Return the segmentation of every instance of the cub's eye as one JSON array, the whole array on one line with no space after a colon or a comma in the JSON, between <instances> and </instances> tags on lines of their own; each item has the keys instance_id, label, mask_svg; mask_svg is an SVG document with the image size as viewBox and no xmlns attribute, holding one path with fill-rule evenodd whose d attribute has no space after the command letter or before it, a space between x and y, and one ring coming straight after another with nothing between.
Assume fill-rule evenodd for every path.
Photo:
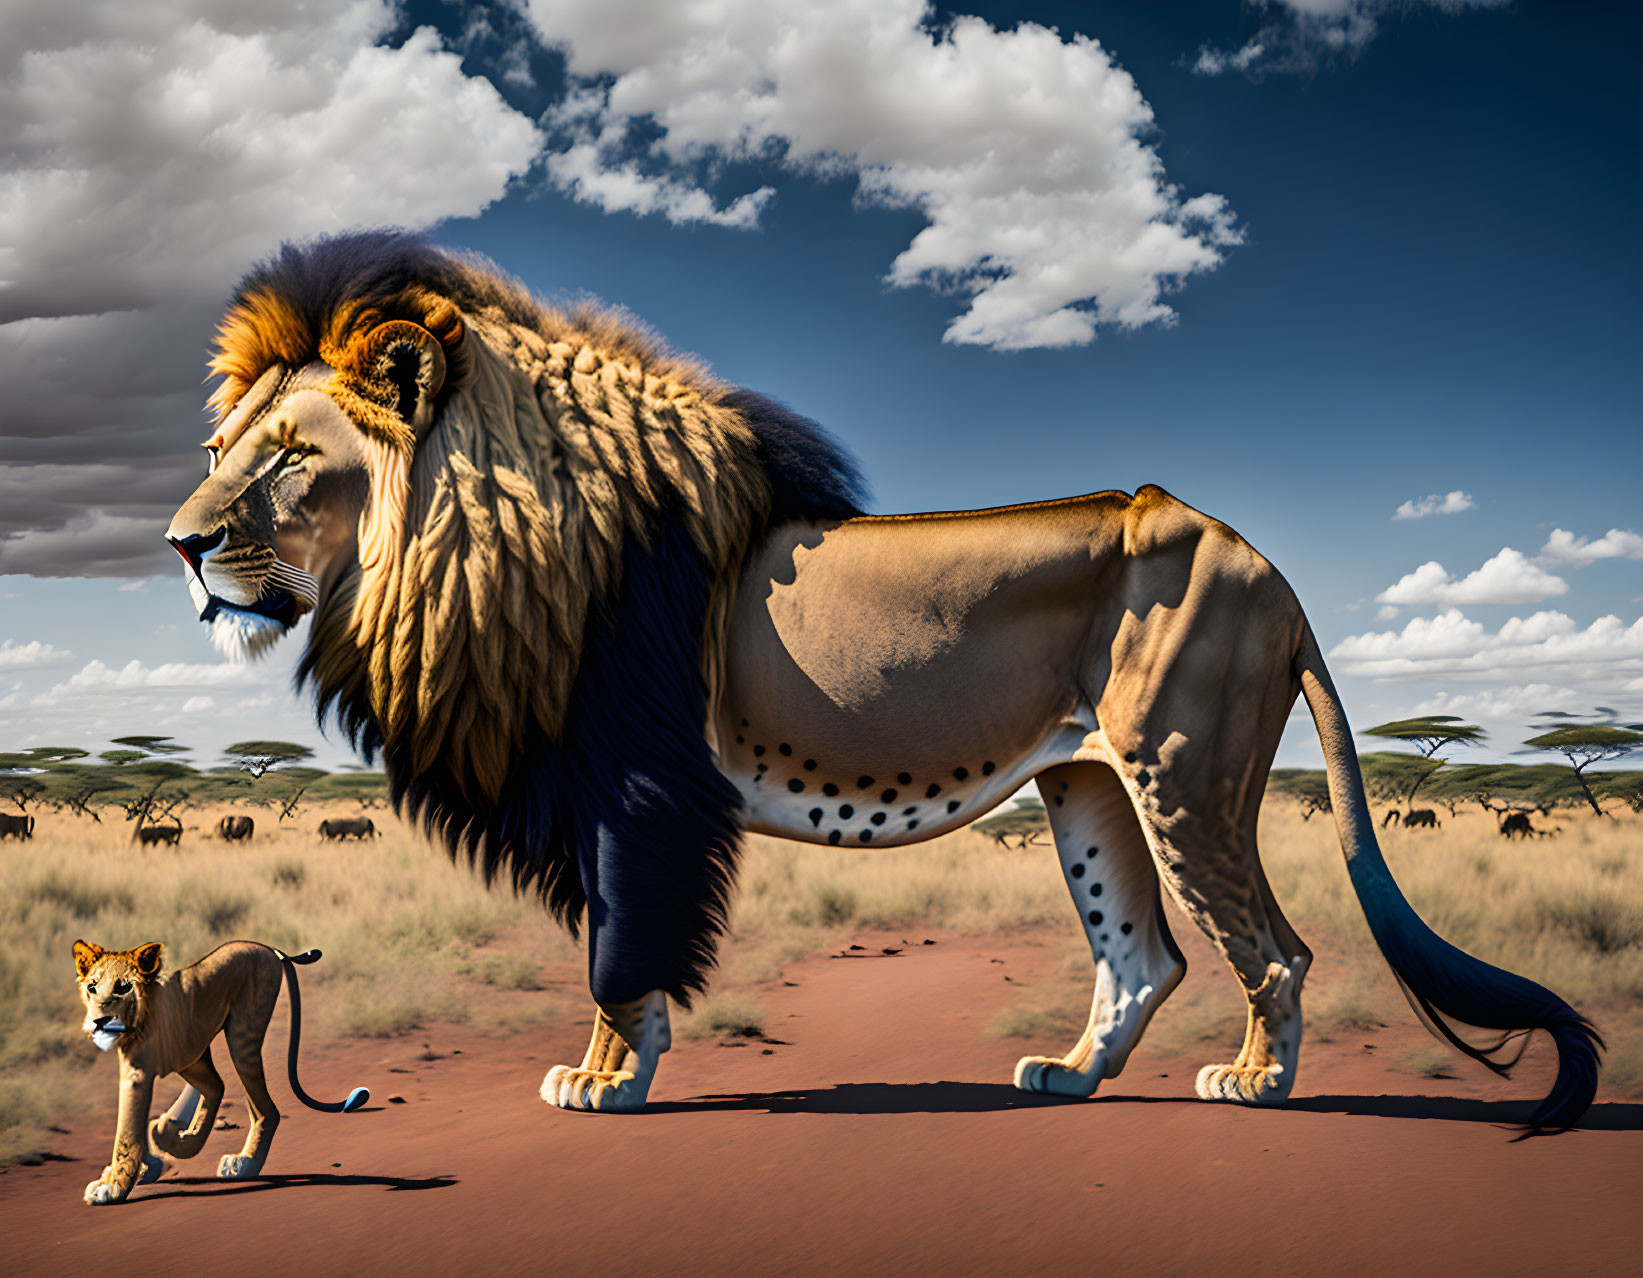
<instances>
[{"instance_id":1,"label":"cub's eye","mask_svg":"<svg viewBox=\"0 0 1643 1278\"><path fill-rule=\"evenodd\" d=\"M128 992L131 988L128 981L122 979L115 982L112 992L116 995L122 995Z\"/></svg>"},{"instance_id":2,"label":"cub's eye","mask_svg":"<svg viewBox=\"0 0 1643 1278\"><path fill-rule=\"evenodd\" d=\"M91 995L95 995L97 991L97 987L95 983L91 983L86 986L86 992Z\"/></svg>"}]
</instances>

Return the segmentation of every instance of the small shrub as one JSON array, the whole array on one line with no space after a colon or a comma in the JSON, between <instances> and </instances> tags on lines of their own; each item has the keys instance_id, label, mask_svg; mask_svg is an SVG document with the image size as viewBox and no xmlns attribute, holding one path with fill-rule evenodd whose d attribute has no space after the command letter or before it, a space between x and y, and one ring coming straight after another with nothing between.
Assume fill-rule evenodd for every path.
<instances>
[{"instance_id":1,"label":"small shrub","mask_svg":"<svg viewBox=\"0 0 1643 1278\"><path fill-rule=\"evenodd\" d=\"M91 883L78 877L66 875L54 870L26 891L35 900L61 907L77 918L91 918L108 909L129 914L134 907L134 898L131 892L119 887Z\"/></svg>"},{"instance_id":2,"label":"small shrub","mask_svg":"<svg viewBox=\"0 0 1643 1278\"><path fill-rule=\"evenodd\" d=\"M300 887L306 879L306 866L301 860L282 860L275 863L271 871L271 879L275 886L294 888Z\"/></svg>"}]
</instances>

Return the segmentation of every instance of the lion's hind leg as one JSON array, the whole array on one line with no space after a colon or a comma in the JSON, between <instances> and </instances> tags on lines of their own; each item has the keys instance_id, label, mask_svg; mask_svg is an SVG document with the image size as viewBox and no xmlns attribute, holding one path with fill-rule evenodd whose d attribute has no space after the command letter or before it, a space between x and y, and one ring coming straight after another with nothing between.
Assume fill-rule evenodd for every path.
<instances>
[{"instance_id":1,"label":"lion's hind leg","mask_svg":"<svg viewBox=\"0 0 1643 1278\"><path fill-rule=\"evenodd\" d=\"M245 999L232 1010L224 1027L224 1034L235 1069L246 1092L250 1122L245 1142L239 1154L223 1156L218 1163L217 1176L222 1179L243 1179L260 1175L281 1117L267 1088L262 1061L262 1050L267 1028L280 987L283 973L277 961L257 974Z\"/></svg>"},{"instance_id":2,"label":"lion's hind leg","mask_svg":"<svg viewBox=\"0 0 1643 1278\"><path fill-rule=\"evenodd\" d=\"M599 1007L588 1051L580 1067L555 1066L546 1074L539 1093L546 1102L558 1108L602 1112L632 1112L644 1106L660 1055L672 1046L666 993L657 990L634 1002Z\"/></svg>"},{"instance_id":3,"label":"lion's hind leg","mask_svg":"<svg viewBox=\"0 0 1643 1278\"><path fill-rule=\"evenodd\" d=\"M192 1158L200 1153L212 1130L224 1091L223 1083L208 1048L196 1061L178 1072L186 1085L168 1109L150 1123L148 1134L151 1147L178 1159Z\"/></svg>"},{"instance_id":4,"label":"lion's hind leg","mask_svg":"<svg viewBox=\"0 0 1643 1278\"><path fill-rule=\"evenodd\" d=\"M1038 777L1063 871L1096 963L1096 982L1088 1024L1077 1044L1063 1057L1028 1056L1018 1062L1013 1081L1022 1090L1088 1097L1104 1079L1118 1075L1153 1014L1182 978L1186 968L1162 914L1158 874L1129 798L1112 769L1099 763L1074 763L1050 769Z\"/></svg>"}]
</instances>

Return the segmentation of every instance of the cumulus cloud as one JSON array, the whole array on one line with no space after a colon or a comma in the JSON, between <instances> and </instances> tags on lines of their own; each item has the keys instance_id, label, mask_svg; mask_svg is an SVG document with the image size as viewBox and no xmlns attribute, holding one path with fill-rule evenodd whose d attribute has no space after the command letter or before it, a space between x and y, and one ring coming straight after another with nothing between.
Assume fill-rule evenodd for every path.
<instances>
[{"instance_id":1,"label":"cumulus cloud","mask_svg":"<svg viewBox=\"0 0 1643 1278\"><path fill-rule=\"evenodd\" d=\"M1387 681L1446 678L1503 683L1557 683L1592 695L1632 686L1643 676L1643 617L1628 625L1614 615L1602 617L1583 629L1561 611L1544 611L1510 619L1494 632L1452 608L1432 618L1414 617L1401 631L1374 632L1348 637L1332 649L1328 657L1345 673Z\"/></svg>"},{"instance_id":2,"label":"cumulus cloud","mask_svg":"<svg viewBox=\"0 0 1643 1278\"><path fill-rule=\"evenodd\" d=\"M1269 73L1309 73L1340 60L1353 60L1377 36L1382 18L1391 13L1401 17L1426 7L1451 15L1467 10L1503 7L1511 0L1251 0L1252 6L1266 10L1270 17L1253 37L1235 49L1219 49L1206 45L1200 48L1191 69L1208 77L1236 70L1254 76Z\"/></svg>"},{"instance_id":3,"label":"cumulus cloud","mask_svg":"<svg viewBox=\"0 0 1643 1278\"><path fill-rule=\"evenodd\" d=\"M36 640L25 644L17 644L9 639L0 644L0 670L8 669L13 670L43 666L73 659L74 655L72 651L58 648L51 644Z\"/></svg>"},{"instance_id":4,"label":"cumulus cloud","mask_svg":"<svg viewBox=\"0 0 1643 1278\"><path fill-rule=\"evenodd\" d=\"M547 173L568 194L607 210L658 214L674 221L753 226L774 192L764 185L721 204L708 191L727 163L744 161L824 178L854 178L859 202L918 210L928 223L889 267L892 286L928 285L970 299L944 340L1007 349L1087 344L1104 325L1132 328L1175 319L1163 295L1183 278L1215 267L1242 236L1223 197L1211 193L1187 197L1168 182L1156 152L1145 141L1153 114L1132 77L1096 41L1026 23L1004 32L975 17L960 17L936 29L926 0L681 0L664 7L633 1L529 0L525 10L542 40L565 51L572 88L548 121L558 135Z\"/></svg>"},{"instance_id":5,"label":"cumulus cloud","mask_svg":"<svg viewBox=\"0 0 1643 1278\"><path fill-rule=\"evenodd\" d=\"M0 570L48 575L142 575L166 566L158 531L198 470L200 379L214 315L237 274L282 241L376 222L420 226L479 212L530 166L544 139L533 122L509 107L487 80L463 75L460 58L424 27L393 48L382 43L399 19L391 0L283 0L247 7L206 0L98 5L22 0L9 6L0 56L0 381L7 387L7 414L0 432Z\"/></svg>"},{"instance_id":6,"label":"cumulus cloud","mask_svg":"<svg viewBox=\"0 0 1643 1278\"><path fill-rule=\"evenodd\" d=\"M1540 553L1540 559L1581 565L1610 558L1643 559L1643 537L1631 530L1611 529L1602 537L1593 541L1557 527L1551 534Z\"/></svg>"},{"instance_id":7,"label":"cumulus cloud","mask_svg":"<svg viewBox=\"0 0 1643 1278\"><path fill-rule=\"evenodd\" d=\"M1475 508L1476 504L1470 495L1460 490L1453 490L1445 494L1431 494L1418 499L1407 500L1400 505L1392 516L1393 520L1406 520L1423 518L1428 516L1452 514Z\"/></svg>"},{"instance_id":8,"label":"cumulus cloud","mask_svg":"<svg viewBox=\"0 0 1643 1278\"><path fill-rule=\"evenodd\" d=\"M1456 579L1436 561L1428 561L1376 596L1375 601L1387 605L1525 604L1538 602L1567 593L1567 582L1537 566L1519 551L1505 548L1466 577Z\"/></svg>"}]
</instances>

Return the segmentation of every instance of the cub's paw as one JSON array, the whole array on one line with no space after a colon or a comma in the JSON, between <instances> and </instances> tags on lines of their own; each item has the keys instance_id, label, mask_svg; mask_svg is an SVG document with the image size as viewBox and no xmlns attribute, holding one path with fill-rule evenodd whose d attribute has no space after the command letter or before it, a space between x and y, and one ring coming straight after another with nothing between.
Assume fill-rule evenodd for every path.
<instances>
[{"instance_id":1,"label":"cub's paw","mask_svg":"<svg viewBox=\"0 0 1643 1278\"><path fill-rule=\"evenodd\" d=\"M160 1179L165 1169L165 1160L151 1154L144 1154L142 1164L136 1183L140 1185L152 1183Z\"/></svg>"},{"instance_id":2,"label":"cub's paw","mask_svg":"<svg viewBox=\"0 0 1643 1278\"><path fill-rule=\"evenodd\" d=\"M246 1179L255 1177L261 1172L260 1160L242 1155L224 1155L219 1162L216 1175L220 1179Z\"/></svg>"},{"instance_id":3,"label":"cub's paw","mask_svg":"<svg viewBox=\"0 0 1643 1278\"><path fill-rule=\"evenodd\" d=\"M594 1112L633 1112L642 1108L648 1096L648 1080L642 1082L630 1071L601 1071L561 1065L551 1068L541 1085L540 1094L547 1103L561 1109Z\"/></svg>"},{"instance_id":4,"label":"cub's paw","mask_svg":"<svg viewBox=\"0 0 1643 1278\"><path fill-rule=\"evenodd\" d=\"M1087 1075L1072 1068L1062 1059L1039 1056L1027 1056L1018 1061L1014 1074L1014 1087L1027 1092L1085 1098L1094 1095L1100 1076L1096 1071Z\"/></svg>"},{"instance_id":5,"label":"cub's paw","mask_svg":"<svg viewBox=\"0 0 1643 1278\"><path fill-rule=\"evenodd\" d=\"M1208 1065L1199 1070L1195 1085L1196 1094L1203 1100L1259 1105L1278 1105L1288 1098L1294 1082L1294 1073L1277 1062L1264 1067L1231 1065Z\"/></svg>"}]
</instances>

